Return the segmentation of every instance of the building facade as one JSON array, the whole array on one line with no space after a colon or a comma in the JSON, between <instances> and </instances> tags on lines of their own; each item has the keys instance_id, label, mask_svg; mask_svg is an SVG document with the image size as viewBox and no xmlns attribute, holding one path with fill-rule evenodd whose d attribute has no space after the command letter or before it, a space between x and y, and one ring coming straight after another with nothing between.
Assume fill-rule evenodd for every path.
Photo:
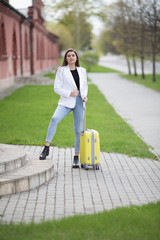
<instances>
[{"instance_id":1,"label":"building facade","mask_svg":"<svg viewBox=\"0 0 160 240\"><path fill-rule=\"evenodd\" d=\"M44 70L46 70L58 64L59 57L59 53L58 36L55 35L47 31L44 24L44 20L42 14L43 4L41 0L32 0L32 6L28 7L27 17L19 11L14 8L9 4L9 0L0 0L0 89L6 88L14 84L15 77L28 76L39 73Z\"/></svg>"}]
</instances>

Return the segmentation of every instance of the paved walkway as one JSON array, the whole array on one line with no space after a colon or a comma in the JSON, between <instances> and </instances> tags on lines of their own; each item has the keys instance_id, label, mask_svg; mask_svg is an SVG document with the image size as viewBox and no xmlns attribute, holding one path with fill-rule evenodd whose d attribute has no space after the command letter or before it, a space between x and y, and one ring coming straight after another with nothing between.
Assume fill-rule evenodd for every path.
<instances>
[{"instance_id":1,"label":"paved walkway","mask_svg":"<svg viewBox=\"0 0 160 240\"><path fill-rule=\"evenodd\" d=\"M128 74L128 69L127 62L125 56L121 55L106 55L108 56L104 56L100 57L99 65L107 67L114 69L115 69L126 74ZM144 68L145 74L151 74L153 72L153 68L152 63L153 62L145 60L144 63ZM137 73L140 74L141 74L141 64L140 60L137 59L136 62ZM156 73L160 73L160 62L156 62ZM133 62L131 59L130 62L132 75L134 72Z\"/></svg>"},{"instance_id":2,"label":"paved walkway","mask_svg":"<svg viewBox=\"0 0 160 240\"><path fill-rule=\"evenodd\" d=\"M133 82L127 80L115 73L91 73L87 75L95 85L97 85L99 89L103 94L108 101L114 108L119 115L126 120L126 121L143 140L150 146L154 147L154 153L160 156L160 93L148 88Z\"/></svg>"},{"instance_id":3,"label":"paved walkway","mask_svg":"<svg viewBox=\"0 0 160 240\"><path fill-rule=\"evenodd\" d=\"M32 221L39 222L44 220L57 219L77 214L90 214L112 209L118 207L128 206L133 204L138 205L146 204L152 202L160 201L160 162L147 159L139 159L135 157L129 157L125 155L112 153L111 154L101 152L101 167L99 171L91 169L87 171L83 169L71 169L74 150L70 148L64 149L60 149L56 147L51 147L51 151L49 156L50 160L54 162L54 178L47 183L36 189L16 194L5 196L0 199L0 221L9 223L14 222L24 222L28 223ZM27 146L18 146L30 154L37 154L37 159L42 149L41 147Z\"/></svg>"}]
</instances>

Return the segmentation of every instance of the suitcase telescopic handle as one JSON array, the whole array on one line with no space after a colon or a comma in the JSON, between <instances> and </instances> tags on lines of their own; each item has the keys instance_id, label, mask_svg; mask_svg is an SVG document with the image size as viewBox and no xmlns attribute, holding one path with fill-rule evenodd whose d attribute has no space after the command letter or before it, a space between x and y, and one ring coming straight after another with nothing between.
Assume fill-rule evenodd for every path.
<instances>
[{"instance_id":1,"label":"suitcase telescopic handle","mask_svg":"<svg viewBox=\"0 0 160 240\"><path fill-rule=\"evenodd\" d=\"M85 131L86 127L86 101L83 101L83 131Z\"/></svg>"}]
</instances>

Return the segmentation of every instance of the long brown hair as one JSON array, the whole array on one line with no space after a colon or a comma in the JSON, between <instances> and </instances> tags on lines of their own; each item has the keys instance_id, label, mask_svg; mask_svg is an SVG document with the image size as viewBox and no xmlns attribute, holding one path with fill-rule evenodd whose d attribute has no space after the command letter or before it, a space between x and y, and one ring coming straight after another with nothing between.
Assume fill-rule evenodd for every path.
<instances>
[{"instance_id":1,"label":"long brown hair","mask_svg":"<svg viewBox=\"0 0 160 240\"><path fill-rule=\"evenodd\" d=\"M76 55L77 60L76 61L75 66L80 67L79 58L77 53L74 49L70 48L66 51L66 52L64 56L64 57L61 67L63 66L67 66L68 64L67 59L66 61L67 55L67 53L73 51Z\"/></svg>"}]
</instances>

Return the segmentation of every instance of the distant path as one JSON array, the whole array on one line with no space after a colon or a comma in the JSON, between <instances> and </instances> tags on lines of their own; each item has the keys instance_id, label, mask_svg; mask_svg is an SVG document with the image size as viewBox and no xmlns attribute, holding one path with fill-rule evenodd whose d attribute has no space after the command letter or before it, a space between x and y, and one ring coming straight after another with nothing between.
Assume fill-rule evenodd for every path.
<instances>
[{"instance_id":1,"label":"distant path","mask_svg":"<svg viewBox=\"0 0 160 240\"><path fill-rule=\"evenodd\" d=\"M160 93L138 84L127 80L121 77L115 73L89 73L88 76L94 84L98 86L99 89L112 106L114 107L117 113L129 123L136 133L140 135L146 143L154 148L154 152L160 155Z\"/></svg>"},{"instance_id":2,"label":"distant path","mask_svg":"<svg viewBox=\"0 0 160 240\"><path fill-rule=\"evenodd\" d=\"M111 68L117 70L126 74L128 74L128 69L126 60L124 56L110 55L112 56L104 56L100 58L99 65ZM151 74L152 72L152 65L151 61L145 61L144 69L146 74ZM137 73L141 73L141 64L139 60L136 61L137 69ZM160 62L158 63L156 63L156 72L159 73L160 73ZM134 73L133 64L132 66L132 61L130 61L131 65L131 72Z\"/></svg>"}]
</instances>

